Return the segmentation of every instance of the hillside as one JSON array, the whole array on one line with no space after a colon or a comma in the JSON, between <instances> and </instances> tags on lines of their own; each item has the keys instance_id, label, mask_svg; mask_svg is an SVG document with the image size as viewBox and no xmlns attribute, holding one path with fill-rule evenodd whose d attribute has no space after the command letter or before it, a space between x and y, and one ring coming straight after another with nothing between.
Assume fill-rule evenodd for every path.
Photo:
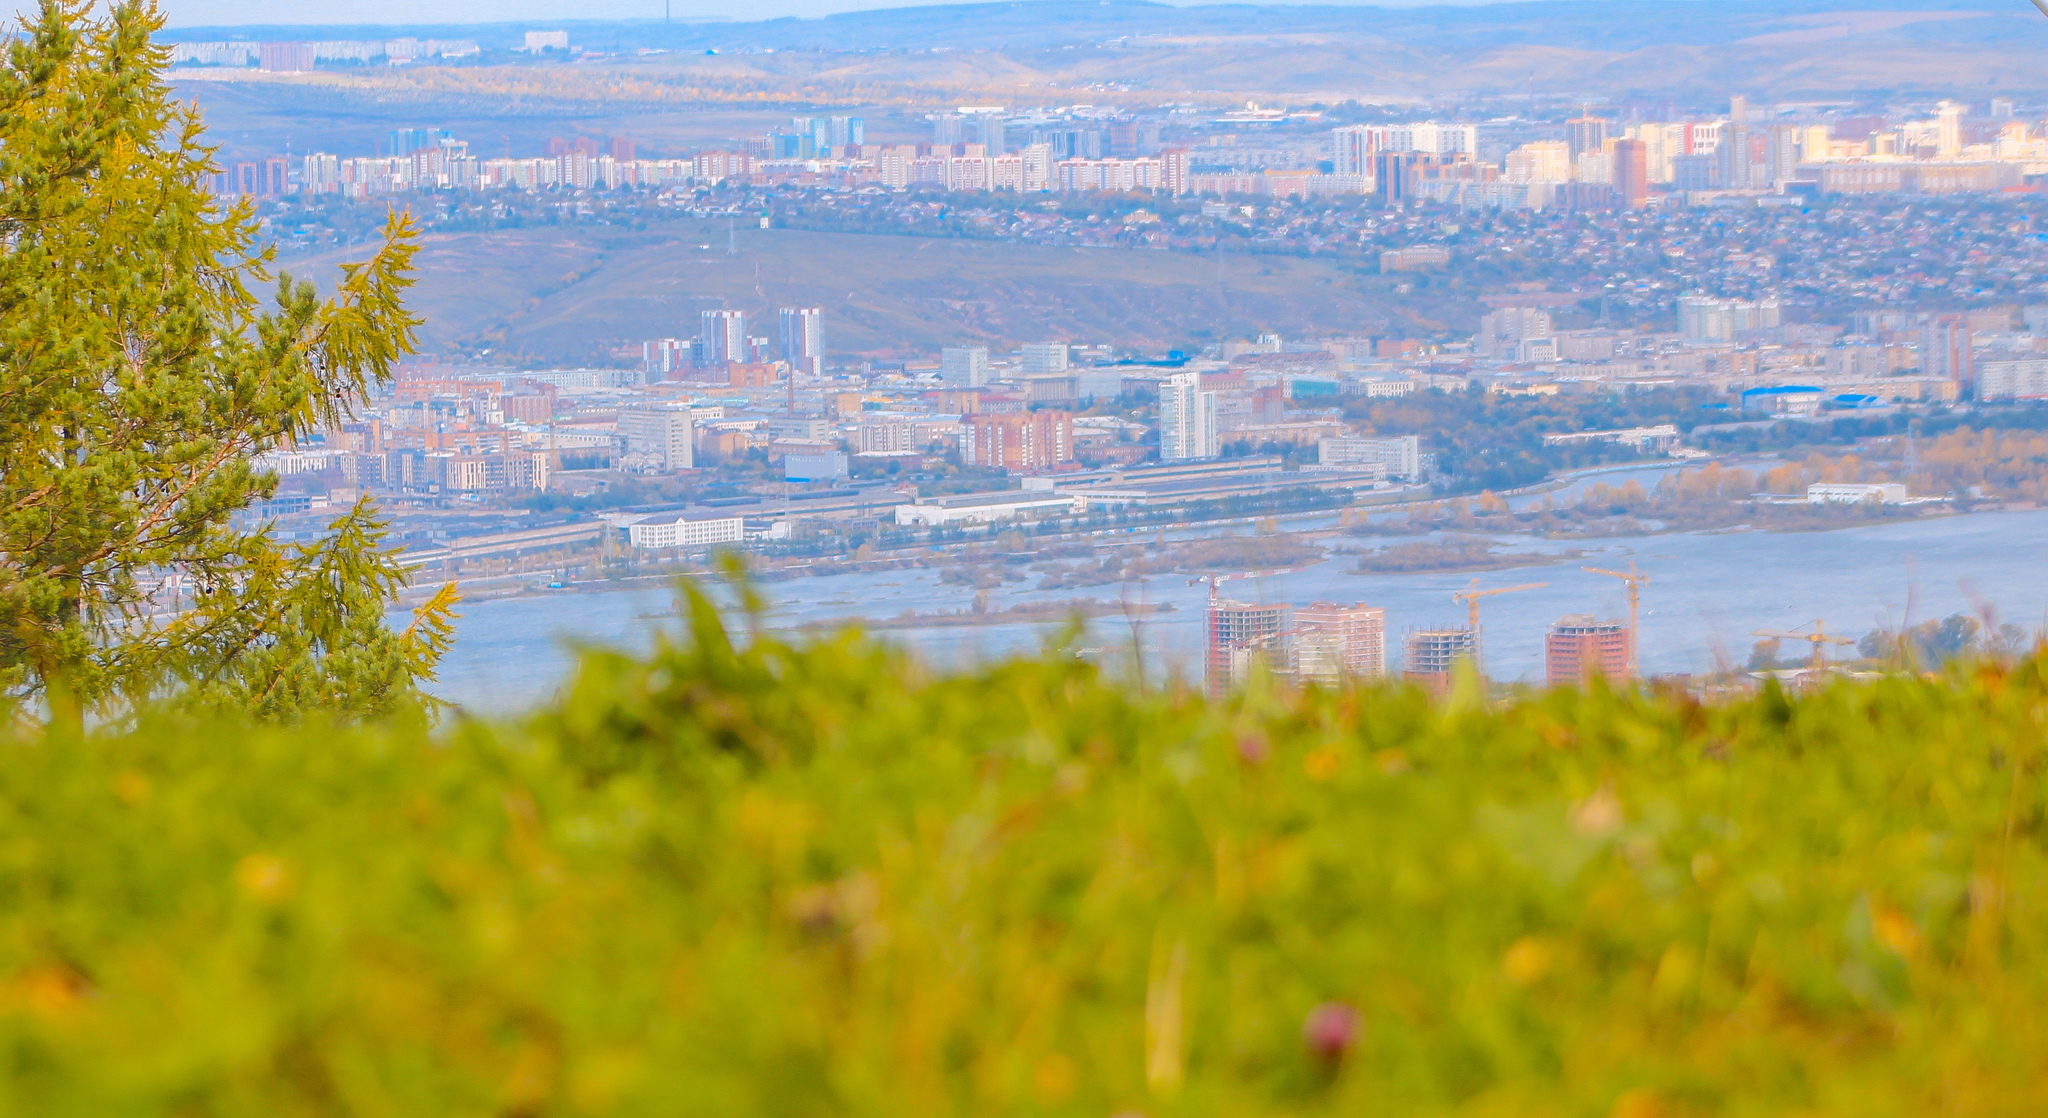
<instances>
[{"instance_id":1,"label":"hillside","mask_svg":"<svg viewBox=\"0 0 2048 1118\"><path fill-rule=\"evenodd\" d=\"M1251 97L1302 103L1442 97L1654 97L1715 106L1737 91L1762 100L2048 92L2048 20L2022 0L1735 0L1573 0L1413 9L1330 6L1165 5L1042 0L1026 3L891 9L814 19L706 24L569 23L573 40L616 56L569 65L529 63L506 52L520 26L326 29L331 38L407 34L473 37L492 48L477 65L333 70L309 76L190 74L178 88L219 114L213 128L234 153L280 151L288 134L372 148L382 127L446 124L488 149L497 136L528 152L550 131L581 128L635 135L653 150L757 133L777 114L816 105L860 108L879 121L889 110L926 109L972 99L1023 106L1081 101L1149 107L1173 98L1215 105ZM286 29L236 28L234 35L297 37ZM226 37L226 29L185 28L175 38Z\"/></svg>"},{"instance_id":2,"label":"hillside","mask_svg":"<svg viewBox=\"0 0 2048 1118\"><path fill-rule=\"evenodd\" d=\"M1363 290L1365 276L1332 261L1288 256L1210 256L740 227L737 256L727 256L727 223L683 221L644 232L568 227L427 236L418 260L421 278L408 303L428 320L422 336L428 351L496 349L552 363L589 362L616 343L695 334L699 310L732 306L758 316L790 304L825 308L832 351L886 357L933 353L944 344L1062 340L1167 349L1276 331L1285 336L1378 335L1412 307ZM283 259L284 269L326 280L337 262L362 256L358 248ZM1477 303L1421 306L1420 310L1471 327Z\"/></svg>"},{"instance_id":3,"label":"hillside","mask_svg":"<svg viewBox=\"0 0 2048 1118\"><path fill-rule=\"evenodd\" d=\"M2047 884L2041 663L1699 704L1684 696L1566 692L1432 702L1416 691L1254 692L1219 704L1184 689L1133 690L1069 654L938 677L857 636L736 645L701 602L691 625L643 661L592 653L570 694L530 723L268 729L155 720L85 739L11 729L0 755L0 1111L57 1117L122 1114L948 1116L1693 1115L1991 1116L2030 1113L2041 1096L2048 937L2036 908Z\"/></svg>"}]
</instances>

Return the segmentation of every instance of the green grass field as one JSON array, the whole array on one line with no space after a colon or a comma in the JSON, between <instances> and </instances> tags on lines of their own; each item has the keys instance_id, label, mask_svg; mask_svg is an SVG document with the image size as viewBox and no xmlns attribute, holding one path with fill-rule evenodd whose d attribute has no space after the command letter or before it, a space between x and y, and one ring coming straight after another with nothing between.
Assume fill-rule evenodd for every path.
<instances>
[{"instance_id":1,"label":"green grass field","mask_svg":"<svg viewBox=\"0 0 2048 1118\"><path fill-rule=\"evenodd\" d=\"M1907 1116L2028 1114L2048 1095L2043 750L2048 690L2040 663L1701 706L1679 694L1530 693L1498 705L1395 690L1247 694L1216 704L1183 690L1135 691L1062 654L938 677L855 635L799 647L732 639L700 602L690 627L643 660L593 653L560 704L527 723L258 728L159 720L79 738L15 731L0 764L0 1112L45 1116L174 1115L1229 1115Z\"/></svg>"}]
</instances>

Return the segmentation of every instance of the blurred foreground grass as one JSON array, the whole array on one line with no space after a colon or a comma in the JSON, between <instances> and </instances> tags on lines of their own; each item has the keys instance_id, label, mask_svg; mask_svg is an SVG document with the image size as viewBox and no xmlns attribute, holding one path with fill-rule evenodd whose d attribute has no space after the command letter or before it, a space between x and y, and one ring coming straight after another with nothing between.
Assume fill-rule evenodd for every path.
<instances>
[{"instance_id":1,"label":"blurred foreground grass","mask_svg":"<svg viewBox=\"0 0 2048 1118\"><path fill-rule=\"evenodd\" d=\"M1491 709L1394 690L1249 695L1220 706L1186 691L1135 691L1059 655L942 677L853 635L800 645L728 639L711 607L697 601L682 637L642 660L594 653L551 711L520 725L255 728L170 721L84 738L25 736L0 746L0 1112L29 1115L1395 1115L2018 1114L2048 1098L2048 913L2044 908L2042 663L1701 707L1681 696L1556 692Z\"/></svg>"}]
</instances>

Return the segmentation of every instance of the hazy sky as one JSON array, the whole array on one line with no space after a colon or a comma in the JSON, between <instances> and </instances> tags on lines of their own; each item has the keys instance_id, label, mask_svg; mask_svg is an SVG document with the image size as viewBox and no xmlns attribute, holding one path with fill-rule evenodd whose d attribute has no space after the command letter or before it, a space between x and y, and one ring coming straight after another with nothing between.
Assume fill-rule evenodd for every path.
<instances>
[{"instance_id":1,"label":"hazy sky","mask_svg":"<svg viewBox=\"0 0 2048 1118\"><path fill-rule=\"evenodd\" d=\"M659 18L664 14L661 0L368 0L181 0L162 0L172 26L298 23L322 24L500 22L558 19ZM814 17L838 12L931 4L935 0L670 0L673 18L750 20L791 16ZM1381 6L1417 6L1448 3L1486 3L1494 0L1305 0L1311 3L1377 3ZM0 0L0 7L31 7L20 0Z\"/></svg>"}]
</instances>

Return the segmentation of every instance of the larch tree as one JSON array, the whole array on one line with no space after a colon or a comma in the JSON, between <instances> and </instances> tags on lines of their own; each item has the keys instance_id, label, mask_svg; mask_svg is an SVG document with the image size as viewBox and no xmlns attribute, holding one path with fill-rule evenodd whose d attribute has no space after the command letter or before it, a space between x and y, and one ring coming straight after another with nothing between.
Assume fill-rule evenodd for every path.
<instances>
[{"instance_id":1,"label":"larch tree","mask_svg":"<svg viewBox=\"0 0 2048 1118\"><path fill-rule=\"evenodd\" d=\"M407 576L381 544L385 529L368 501L358 502L316 543L288 544L240 514L274 493L277 479L251 462L264 451L301 444L344 419L414 346L417 321L402 304L417 240L409 219L393 215L383 245L368 262L344 266L334 299L320 299L312 285L276 274L252 205L216 201L208 180L217 171L197 107L174 99L164 77L169 53L150 39L163 20L152 2L121 2L97 14L81 0L45 0L8 42L0 69L0 702L106 717L166 699L284 719L317 709L355 717L414 703L452 634L453 586L443 587L401 631L384 622ZM274 302L255 294L274 281Z\"/></svg>"}]
</instances>

